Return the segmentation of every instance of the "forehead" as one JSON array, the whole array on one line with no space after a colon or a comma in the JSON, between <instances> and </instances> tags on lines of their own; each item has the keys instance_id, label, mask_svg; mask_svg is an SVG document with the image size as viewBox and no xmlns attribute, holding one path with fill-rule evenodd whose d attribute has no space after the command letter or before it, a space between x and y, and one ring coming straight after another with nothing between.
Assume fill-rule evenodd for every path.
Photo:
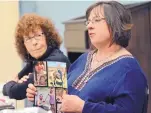
<instances>
[{"instance_id":1,"label":"forehead","mask_svg":"<svg viewBox=\"0 0 151 113\"><path fill-rule=\"evenodd\" d=\"M35 28L37 29L32 29L27 32L22 36L25 38L32 36L31 37L34 35L42 32L42 29L40 28Z\"/></svg>"},{"instance_id":2,"label":"forehead","mask_svg":"<svg viewBox=\"0 0 151 113\"><path fill-rule=\"evenodd\" d=\"M96 17L104 18L104 9L102 5L100 6L94 7L91 11L88 19L89 19L98 18Z\"/></svg>"},{"instance_id":3,"label":"forehead","mask_svg":"<svg viewBox=\"0 0 151 113\"><path fill-rule=\"evenodd\" d=\"M43 63L42 62L38 62L35 66L43 65Z\"/></svg>"}]
</instances>

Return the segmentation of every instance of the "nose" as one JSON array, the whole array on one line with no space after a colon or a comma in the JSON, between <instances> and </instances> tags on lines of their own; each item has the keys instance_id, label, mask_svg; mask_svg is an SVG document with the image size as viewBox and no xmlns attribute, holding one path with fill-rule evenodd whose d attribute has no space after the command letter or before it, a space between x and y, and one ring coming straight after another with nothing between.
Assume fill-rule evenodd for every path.
<instances>
[{"instance_id":1,"label":"nose","mask_svg":"<svg viewBox=\"0 0 151 113\"><path fill-rule=\"evenodd\" d=\"M91 20L87 26L88 31L89 29L93 29L94 27L93 22L92 24Z\"/></svg>"},{"instance_id":2,"label":"nose","mask_svg":"<svg viewBox=\"0 0 151 113\"><path fill-rule=\"evenodd\" d=\"M34 38L32 38L32 45L35 45L33 46L37 45L37 40Z\"/></svg>"}]
</instances>

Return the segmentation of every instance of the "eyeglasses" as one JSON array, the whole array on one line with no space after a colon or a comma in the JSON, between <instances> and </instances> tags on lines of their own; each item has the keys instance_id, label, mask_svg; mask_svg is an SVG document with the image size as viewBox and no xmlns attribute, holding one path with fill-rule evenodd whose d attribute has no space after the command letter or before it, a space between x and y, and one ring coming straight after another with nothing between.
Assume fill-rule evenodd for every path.
<instances>
[{"instance_id":1,"label":"eyeglasses","mask_svg":"<svg viewBox=\"0 0 151 113\"><path fill-rule=\"evenodd\" d=\"M105 20L105 18L94 18L91 20L87 20L85 23L85 24L87 27L90 22L93 24L96 24L102 21L103 20Z\"/></svg>"},{"instance_id":2,"label":"eyeglasses","mask_svg":"<svg viewBox=\"0 0 151 113\"><path fill-rule=\"evenodd\" d=\"M32 37L25 37L24 40L25 43L31 43L33 38L37 41L39 41L42 37L44 34L45 33L39 33L41 34L36 34Z\"/></svg>"}]
</instances>

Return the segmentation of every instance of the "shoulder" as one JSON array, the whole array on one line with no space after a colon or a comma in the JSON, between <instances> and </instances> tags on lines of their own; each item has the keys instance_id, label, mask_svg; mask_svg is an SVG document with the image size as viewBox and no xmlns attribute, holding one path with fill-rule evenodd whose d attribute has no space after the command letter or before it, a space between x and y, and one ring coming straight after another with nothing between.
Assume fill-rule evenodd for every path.
<instances>
[{"instance_id":1,"label":"shoulder","mask_svg":"<svg viewBox=\"0 0 151 113\"><path fill-rule=\"evenodd\" d=\"M66 62L67 58L68 60L67 55L66 57L62 51L58 49L54 49L51 53L45 60L51 61L55 61Z\"/></svg>"},{"instance_id":2,"label":"shoulder","mask_svg":"<svg viewBox=\"0 0 151 113\"><path fill-rule=\"evenodd\" d=\"M118 62L116 66L118 66L115 68L118 68L118 71L121 72L122 75L119 82L122 81L127 84L131 84L131 85L133 84L134 85L135 83L136 87L140 85L141 84L145 86L146 83L147 85L147 81L146 76L140 65L138 60L133 55L128 52L129 51L124 50L123 53L124 54L122 54L116 59Z\"/></svg>"},{"instance_id":3,"label":"shoulder","mask_svg":"<svg viewBox=\"0 0 151 113\"><path fill-rule=\"evenodd\" d=\"M128 70L141 70L141 67L139 63L135 57L131 55L124 55L119 57L118 56L117 61L119 61L120 67L125 69Z\"/></svg>"},{"instance_id":4,"label":"shoulder","mask_svg":"<svg viewBox=\"0 0 151 113\"><path fill-rule=\"evenodd\" d=\"M123 55L119 57L113 61L113 64L115 73L115 75L116 73L119 78L119 80L123 80L128 79L134 80L134 83L137 79L137 81L140 80L146 81L146 76L139 63L135 57L131 55Z\"/></svg>"},{"instance_id":5,"label":"shoulder","mask_svg":"<svg viewBox=\"0 0 151 113\"><path fill-rule=\"evenodd\" d=\"M114 62L119 62L116 64L119 64L121 68L125 68L127 70L135 69L133 70L138 69L136 70L141 69L141 65L140 67L139 63L135 57L128 51L124 48L122 49L121 50L117 55L116 55L114 60L116 61Z\"/></svg>"}]
</instances>

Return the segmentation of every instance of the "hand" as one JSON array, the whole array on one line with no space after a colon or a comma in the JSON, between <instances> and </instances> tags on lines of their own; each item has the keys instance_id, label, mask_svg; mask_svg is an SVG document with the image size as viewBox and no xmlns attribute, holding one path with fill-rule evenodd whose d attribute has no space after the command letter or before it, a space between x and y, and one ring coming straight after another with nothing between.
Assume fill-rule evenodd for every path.
<instances>
[{"instance_id":1,"label":"hand","mask_svg":"<svg viewBox=\"0 0 151 113\"><path fill-rule=\"evenodd\" d=\"M21 83L26 82L29 77L30 76L27 75L23 76L20 80L19 78L18 83Z\"/></svg>"},{"instance_id":2,"label":"hand","mask_svg":"<svg viewBox=\"0 0 151 113\"><path fill-rule=\"evenodd\" d=\"M77 96L75 95L63 95L62 103L61 107L61 111L64 112L71 112L82 113L82 112L84 105L85 102Z\"/></svg>"},{"instance_id":3,"label":"hand","mask_svg":"<svg viewBox=\"0 0 151 113\"><path fill-rule=\"evenodd\" d=\"M36 88L33 84L29 84L27 89L26 92L27 99L30 101L34 101L34 97L36 94L37 89Z\"/></svg>"},{"instance_id":4,"label":"hand","mask_svg":"<svg viewBox=\"0 0 151 113\"><path fill-rule=\"evenodd\" d=\"M29 75L24 75L22 78L17 81L17 83L22 83L28 81L26 80L30 78L29 77L32 73L27 74ZM18 79L18 76L17 77Z\"/></svg>"}]
</instances>

